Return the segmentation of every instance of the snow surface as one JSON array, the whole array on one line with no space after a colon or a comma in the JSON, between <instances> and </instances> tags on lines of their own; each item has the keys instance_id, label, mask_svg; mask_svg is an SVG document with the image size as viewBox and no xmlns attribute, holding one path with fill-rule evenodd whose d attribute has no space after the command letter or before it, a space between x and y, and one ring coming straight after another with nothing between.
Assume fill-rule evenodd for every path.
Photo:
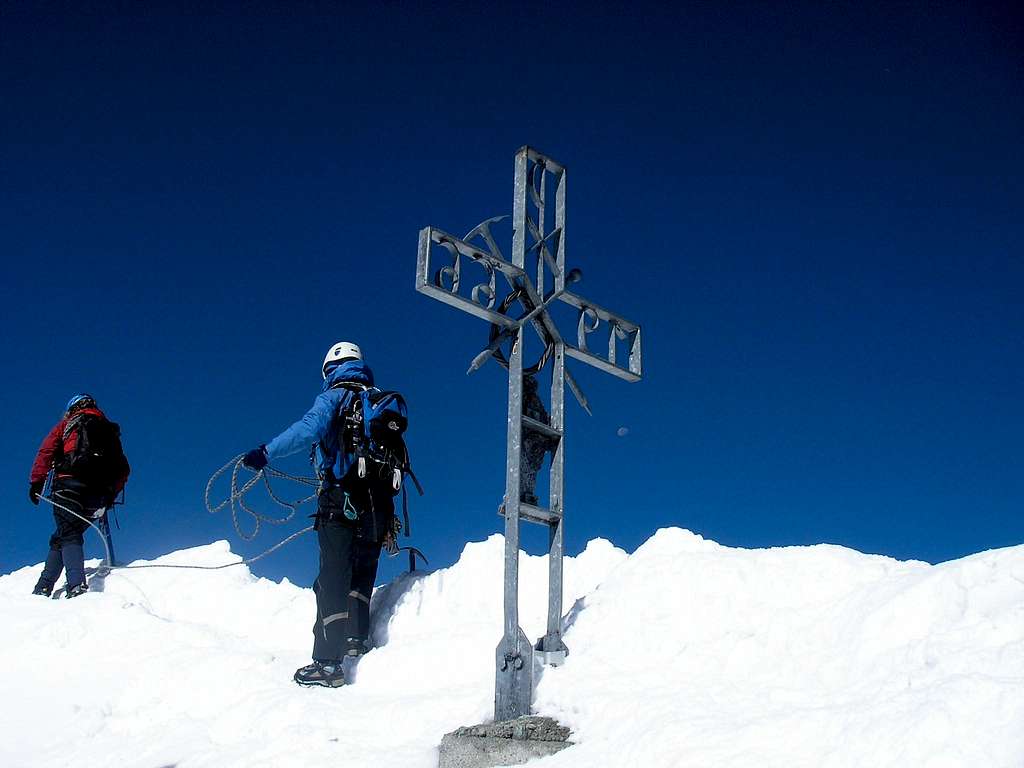
<instances>
[{"instance_id":1,"label":"snow surface","mask_svg":"<svg viewBox=\"0 0 1024 768\"><path fill-rule=\"evenodd\" d=\"M546 670L536 689L535 709L571 727L576 746L532 764L551 768L660 767L840 768L850 766L1017 768L1024 766L1024 546L991 551L940 565L897 561L827 545L756 550L726 548L674 527L659 531L631 556L600 538L565 563L566 642L572 651L564 667ZM261 766L434 767L441 736L455 727L488 720L493 710L494 652L501 626L500 584L504 541L498 535L467 546L455 566L378 587L374 599L374 648L355 668L355 684L339 690L303 689L290 682L293 670L307 661L314 602L311 590L254 577L244 565L219 571L145 570L114 572L96 591L74 600L48 600L28 595L42 567L36 564L0 578L3 666L0 712L0 767L112 766L129 768ZM533 639L544 633L547 558L522 556L522 626ZM154 562L216 564L239 559L224 541L168 555Z\"/></svg>"}]
</instances>

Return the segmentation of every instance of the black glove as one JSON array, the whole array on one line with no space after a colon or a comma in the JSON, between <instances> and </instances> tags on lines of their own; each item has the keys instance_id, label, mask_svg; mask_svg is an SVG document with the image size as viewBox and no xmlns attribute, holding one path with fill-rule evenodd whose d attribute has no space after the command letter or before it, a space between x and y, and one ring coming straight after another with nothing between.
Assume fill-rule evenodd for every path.
<instances>
[{"instance_id":1,"label":"black glove","mask_svg":"<svg viewBox=\"0 0 1024 768\"><path fill-rule=\"evenodd\" d=\"M45 480L41 480L30 483L29 496L30 501L35 505L38 505L41 493L45 484Z\"/></svg>"},{"instance_id":2,"label":"black glove","mask_svg":"<svg viewBox=\"0 0 1024 768\"><path fill-rule=\"evenodd\" d=\"M268 463L267 453L265 445L262 445L257 448L252 449L246 453L242 460L243 465L255 471L263 469Z\"/></svg>"}]
</instances>

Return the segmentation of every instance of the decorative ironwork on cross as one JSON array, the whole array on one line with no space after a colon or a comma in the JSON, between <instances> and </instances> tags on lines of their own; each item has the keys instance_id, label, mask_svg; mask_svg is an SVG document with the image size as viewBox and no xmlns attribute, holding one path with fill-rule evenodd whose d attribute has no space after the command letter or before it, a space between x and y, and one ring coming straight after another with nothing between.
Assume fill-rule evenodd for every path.
<instances>
[{"instance_id":1,"label":"decorative ironwork on cross","mask_svg":"<svg viewBox=\"0 0 1024 768\"><path fill-rule=\"evenodd\" d=\"M509 216L488 218L460 239L430 226L420 230L416 290L490 322L489 344L470 362L470 374L492 357L508 370L508 406L506 490L501 510L505 518L504 634L496 649L495 720L502 721L530 713L535 663L560 664L568 652L561 635L564 498L564 391L565 383L588 414L591 410L581 389L566 367L567 356L634 383L641 378L641 327L567 289L583 277L579 269L565 270L566 169L561 164L525 146L515 154L512 260L506 260L491 229ZM519 626L518 605L519 520L542 524L549 528L549 596L546 634L533 645ZM561 334L550 312L557 302L571 306L577 313L575 345ZM542 508L533 492L539 467L549 452L551 456L549 475L549 505ZM534 365L523 366L524 330L529 325L543 344L543 353ZM550 406L547 411L538 395L535 376L551 362ZM596 351L590 345L603 329L607 344ZM478 273L476 278L464 279L467 265ZM517 318L509 313L517 303L523 310ZM545 293L548 276L552 279L552 291ZM547 219L554 218L550 231L545 230ZM499 273L507 286L499 288ZM550 218L552 186L554 210Z\"/></svg>"}]
</instances>

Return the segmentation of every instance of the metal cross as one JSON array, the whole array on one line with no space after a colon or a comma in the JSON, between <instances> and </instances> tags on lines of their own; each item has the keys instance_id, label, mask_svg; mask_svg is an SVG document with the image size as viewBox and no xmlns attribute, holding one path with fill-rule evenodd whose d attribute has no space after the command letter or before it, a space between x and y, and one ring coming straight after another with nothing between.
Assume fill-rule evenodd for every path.
<instances>
[{"instance_id":1,"label":"metal cross","mask_svg":"<svg viewBox=\"0 0 1024 768\"><path fill-rule=\"evenodd\" d=\"M566 383L586 412L591 412L585 397L566 366L567 356L634 383L641 378L641 327L568 290L583 274L576 269L565 272L566 169L562 165L526 146L516 152L511 263L504 258L491 229L507 215L487 219L461 239L429 226L419 232L416 290L490 322L490 344L471 361L470 374L492 357L508 369L508 401L506 490L501 511L505 519L504 634L496 649L495 721L502 721L530 713L535 663L560 664L568 652L561 635L564 498L564 387ZM533 646L519 625L518 604L519 523L521 519L549 527L549 590L546 634ZM538 444L551 453L548 508L542 508L531 490L539 465L523 453L535 454ZM562 336L549 310L558 302L569 305L578 313L575 345ZM551 361L550 414L545 413L532 383L524 401L524 376L533 377ZM523 362L524 330L532 326L545 350L537 364L525 368ZM593 351L587 342L602 330L607 332L607 346ZM554 190L553 228L545 232L551 186ZM477 281L463 279L463 268L471 264L478 273ZM509 287L499 302L498 273ZM545 283L549 273L553 280L552 291L545 296ZM517 302L524 312L517 318L510 311ZM625 360L617 353L621 342L625 349ZM527 274L528 259L536 278ZM437 268L435 255L444 259ZM461 291L471 285L468 297Z\"/></svg>"}]
</instances>

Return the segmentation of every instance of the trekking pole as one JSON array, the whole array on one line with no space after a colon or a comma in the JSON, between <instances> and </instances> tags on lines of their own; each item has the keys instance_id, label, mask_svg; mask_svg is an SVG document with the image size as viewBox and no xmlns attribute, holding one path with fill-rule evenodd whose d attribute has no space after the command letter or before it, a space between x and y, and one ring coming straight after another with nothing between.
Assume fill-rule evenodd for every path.
<instances>
[{"instance_id":1,"label":"trekking pole","mask_svg":"<svg viewBox=\"0 0 1024 768\"><path fill-rule=\"evenodd\" d=\"M116 566L116 562L114 552L114 548L109 520L107 513L113 508L102 508L96 512L99 522L98 526L106 544L106 548L110 558L107 564L110 567Z\"/></svg>"}]
</instances>

